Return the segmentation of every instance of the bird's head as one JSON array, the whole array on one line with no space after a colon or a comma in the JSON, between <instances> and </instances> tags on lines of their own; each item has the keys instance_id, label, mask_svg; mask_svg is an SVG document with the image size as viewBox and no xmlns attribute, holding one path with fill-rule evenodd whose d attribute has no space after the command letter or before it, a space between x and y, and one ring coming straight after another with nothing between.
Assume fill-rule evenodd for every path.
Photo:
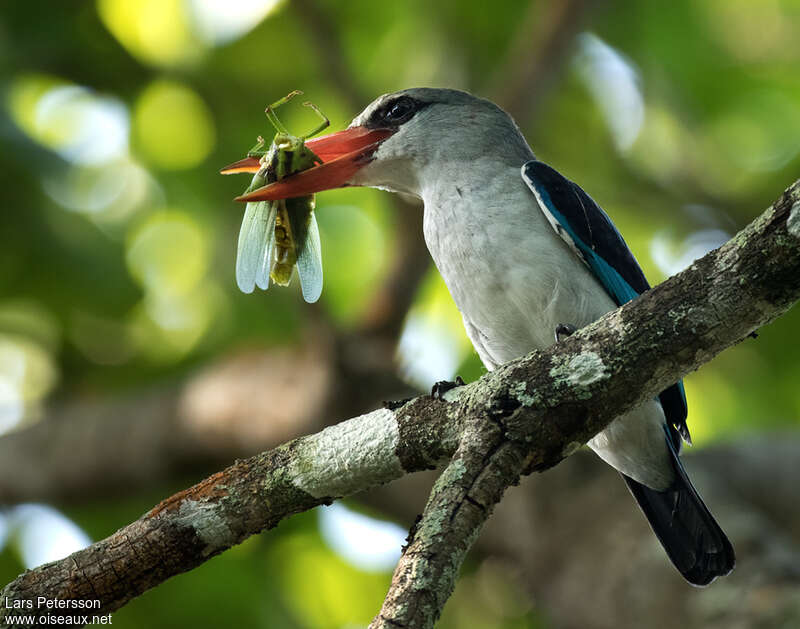
<instances>
[{"instance_id":1,"label":"bird's head","mask_svg":"<svg viewBox=\"0 0 800 629\"><path fill-rule=\"evenodd\" d=\"M380 96L363 110L345 130L307 141L306 145L320 157L323 163L237 198L241 201L272 200L304 195L343 186L369 186L419 196L427 184L487 158L517 166L532 158L532 154L512 119L501 109L489 101L458 90L430 88L414 88ZM247 159L223 169L224 173L257 170L257 162Z\"/></svg>"}]
</instances>

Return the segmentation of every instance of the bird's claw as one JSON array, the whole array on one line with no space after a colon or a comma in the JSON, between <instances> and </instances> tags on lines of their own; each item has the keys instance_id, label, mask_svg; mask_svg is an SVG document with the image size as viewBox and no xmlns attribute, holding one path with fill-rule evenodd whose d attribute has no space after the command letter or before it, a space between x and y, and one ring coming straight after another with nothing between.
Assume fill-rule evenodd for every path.
<instances>
[{"instance_id":1,"label":"bird's claw","mask_svg":"<svg viewBox=\"0 0 800 629\"><path fill-rule=\"evenodd\" d=\"M556 326L555 331L555 336L556 342L559 342L570 336L577 330L576 326L569 324L561 323Z\"/></svg>"},{"instance_id":2,"label":"bird's claw","mask_svg":"<svg viewBox=\"0 0 800 629\"><path fill-rule=\"evenodd\" d=\"M443 399L444 394L457 387L466 385L461 376L456 376L455 381L447 381L445 380L436 382L431 389L431 397L435 399Z\"/></svg>"}]
</instances>

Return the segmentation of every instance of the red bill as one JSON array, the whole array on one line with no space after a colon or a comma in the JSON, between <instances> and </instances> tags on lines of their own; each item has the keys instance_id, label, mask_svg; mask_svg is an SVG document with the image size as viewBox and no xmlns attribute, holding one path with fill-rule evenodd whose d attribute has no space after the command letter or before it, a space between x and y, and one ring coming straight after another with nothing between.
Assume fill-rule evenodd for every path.
<instances>
[{"instance_id":1,"label":"red bill","mask_svg":"<svg viewBox=\"0 0 800 629\"><path fill-rule=\"evenodd\" d=\"M231 174L246 173L254 174L260 169L260 159L256 157L247 157L228 165L220 170L220 174L227 175Z\"/></svg>"},{"instance_id":2,"label":"red bill","mask_svg":"<svg viewBox=\"0 0 800 629\"><path fill-rule=\"evenodd\" d=\"M356 172L372 160L374 154L385 139L392 135L393 130L381 129L369 129L365 127L354 127L306 141L306 145L321 159L323 163L295 174L236 198L236 201L246 202L274 200L307 195L324 190L345 186ZM228 166L222 170L223 174L246 172L255 173L259 167L259 160L255 158L246 158Z\"/></svg>"}]
</instances>

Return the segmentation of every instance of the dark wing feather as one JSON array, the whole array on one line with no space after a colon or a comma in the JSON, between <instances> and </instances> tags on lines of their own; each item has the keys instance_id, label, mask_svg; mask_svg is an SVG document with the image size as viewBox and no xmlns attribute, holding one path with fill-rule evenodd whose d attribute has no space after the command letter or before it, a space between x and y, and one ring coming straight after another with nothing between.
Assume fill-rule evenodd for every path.
<instances>
[{"instance_id":1,"label":"dark wing feather","mask_svg":"<svg viewBox=\"0 0 800 629\"><path fill-rule=\"evenodd\" d=\"M687 408L681 381L658 395L668 422L664 429L677 479L667 491L653 490L624 475L625 481L671 560L688 582L699 586L707 585L717 577L727 575L735 566L735 556L731 544L693 487L678 456L681 438L690 441L686 422ZM618 231L603 210L579 187L542 162L532 160L522 167L522 177L535 195L541 209L555 230L587 265L617 304L621 305L650 288L641 269Z\"/></svg>"},{"instance_id":2,"label":"dark wing feather","mask_svg":"<svg viewBox=\"0 0 800 629\"><path fill-rule=\"evenodd\" d=\"M585 191L543 162L533 160L526 163L522 169L523 179L535 195L540 207L555 230L582 259L618 306L624 304L650 288L645 276L629 248L609 217ZM678 382L661 393L659 398L670 426L674 432L673 439L677 446L682 436L689 443L690 435L686 424L687 406L682 382Z\"/></svg>"},{"instance_id":3,"label":"dark wing feather","mask_svg":"<svg viewBox=\"0 0 800 629\"><path fill-rule=\"evenodd\" d=\"M662 492L653 490L624 475L626 483L672 562L688 582L697 586L709 585L715 578L729 574L735 566L735 555L731 544L698 494L685 471L675 448L670 444L672 459L676 474L676 481L670 489Z\"/></svg>"}]
</instances>

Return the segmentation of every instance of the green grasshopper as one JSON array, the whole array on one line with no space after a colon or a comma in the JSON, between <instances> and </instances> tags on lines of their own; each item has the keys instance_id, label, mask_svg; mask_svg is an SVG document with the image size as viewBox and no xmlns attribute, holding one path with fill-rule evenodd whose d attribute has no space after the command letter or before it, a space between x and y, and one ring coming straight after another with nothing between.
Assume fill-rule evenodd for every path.
<instances>
[{"instance_id":1,"label":"green grasshopper","mask_svg":"<svg viewBox=\"0 0 800 629\"><path fill-rule=\"evenodd\" d=\"M270 280L283 287L289 284L293 268L297 266L303 296L306 302L315 303L321 294L323 280L319 231L314 214L315 201L313 195L272 201L247 202L238 242L236 276L238 287L245 293L251 293L256 285L263 290L268 290ZM259 158L260 165L246 193L312 167L322 161L312 150L305 146L305 141L330 125L329 121L316 106L309 102L303 103L315 111L324 122L306 136L292 136L276 116L274 110L302 92L294 91L266 108L265 113L277 132L269 148L263 138L259 136L257 144L247 153L248 158Z\"/></svg>"}]
</instances>

